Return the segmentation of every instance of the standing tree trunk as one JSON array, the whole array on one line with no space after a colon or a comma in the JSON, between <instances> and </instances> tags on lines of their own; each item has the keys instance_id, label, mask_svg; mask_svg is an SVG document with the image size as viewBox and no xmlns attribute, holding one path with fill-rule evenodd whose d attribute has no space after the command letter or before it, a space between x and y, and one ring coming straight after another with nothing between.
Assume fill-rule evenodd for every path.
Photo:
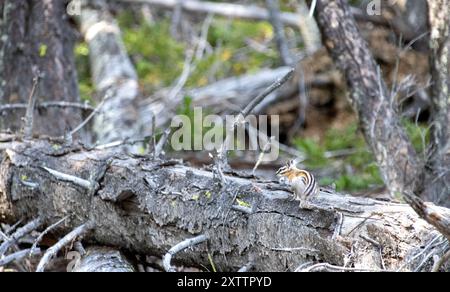
<instances>
[{"instance_id":1,"label":"standing tree trunk","mask_svg":"<svg viewBox=\"0 0 450 292\"><path fill-rule=\"evenodd\" d=\"M379 68L376 63L367 44L361 35L348 5L345 0L319 0L317 6L317 20L321 30L324 43L338 65L345 74L350 90L350 101L358 114L361 128L364 132L365 138L376 158L388 188L392 193L410 191L414 191L414 186L421 174L418 159L412 144L400 124L399 117L396 112L393 98L388 91Z\"/></svg>"},{"instance_id":2,"label":"standing tree trunk","mask_svg":"<svg viewBox=\"0 0 450 292\"><path fill-rule=\"evenodd\" d=\"M431 170L428 174L428 179L436 182L425 190L427 198L438 203L447 203L450 192L449 173L450 157L450 95L449 86L450 82L449 69L449 44L450 0L434 0L429 2L429 22L431 31L430 40L430 64L432 79L433 81L431 86L432 116L433 121L431 129L431 149L428 162Z\"/></svg>"},{"instance_id":3,"label":"standing tree trunk","mask_svg":"<svg viewBox=\"0 0 450 292\"><path fill-rule=\"evenodd\" d=\"M65 1L55 0L42 1L38 0L1 0L0 5L0 98L1 104L18 103L27 103L31 90L36 71L40 72L42 76L37 89L37 101L58 101L79 102L79 95L73 53L75 34L66 15ZM66 130L76 127L81 120L79 109L61 108L54 108L35 112L34 125L34 133L56 136L62 136ZM23 109L7 111L0 118L0 128L18 131L22 126L21 118L26 114Z\"/></svg>"}]
</instances>

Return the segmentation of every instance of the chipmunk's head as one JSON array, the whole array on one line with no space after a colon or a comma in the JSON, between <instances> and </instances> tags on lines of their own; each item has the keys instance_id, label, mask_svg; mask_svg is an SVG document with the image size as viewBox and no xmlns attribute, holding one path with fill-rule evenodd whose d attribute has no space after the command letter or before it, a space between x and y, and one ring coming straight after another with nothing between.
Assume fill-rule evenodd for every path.
<instances>
[{"instance_id":1,"label":"chipmunk's head","mask_svg":"<svg viewBox=\"0 0 450 292\"><path fill-rule=\"evenodd\" d=\"M296 170L296 165L295 160L290 160L286 165L279 169L276 173L277 176L281 176L288 177L292 172Z\"/></svg>"}]
</instances>

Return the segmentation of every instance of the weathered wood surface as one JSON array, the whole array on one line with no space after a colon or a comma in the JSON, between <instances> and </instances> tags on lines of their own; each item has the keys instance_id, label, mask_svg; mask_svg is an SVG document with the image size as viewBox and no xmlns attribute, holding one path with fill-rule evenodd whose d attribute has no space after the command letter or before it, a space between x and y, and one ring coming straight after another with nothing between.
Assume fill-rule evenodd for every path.
<instances>
[{"instance_id":1,"label":"weathered wood surface","mask_svg":"<svg viewBox=\"0 0 450 292\"><path fill-rule=\"evenodd\" d=\"M372 270L410 268L418 265L421 257L414 258L424 245L437 236L437 231L418 217L410 207L403 204L360 198L325 192L321 192L313 202L318 207L311 210L299 210L298 203L288 200L291 194L281 185L275 182L266 182L253 178L244 178L229 174L225 176L225 187L208 169L195 169L174 161L154 160L144 157L130 157L118 152L87 150L80 146L66 147L45 141L37 141L28 143L15 142L11 148L3 152L3 158L0 168L0 217L2 221L22 217L35 218L40 216L48 225L70 215L65 225L58 228L58 233L64 234L87 222L94 225L93 231L84 238L88 241L118 247L134 252L163 256L171 247L184 240L205 233L209 238L208 243L198 245L175 256L174 262L192 266L209 265L208 252L219 271L234 271L251 262L255 271L294 271L301 265L310 262L325 262L340 266L344 265ZM81 178L89 183L83 186L57 179L48 169Z\"/></svg>"},{"instance_id":2,"label":"weathered wood surface","mask_svg":"<svg viewBox=\"0 0 450 292\"><path fill-rule=\"evenodd\" d=\"M126 51L122 38L120 29L113 16L109 13L106 2L102 0L97 0L82 6L82 12L79 18L82 33L89 47L91 69L94 85L99 98L98 103L103 102L100 109L101 113L94 116L93 130L96 140L101 143L108 143L117 140L139 136L140 128L136 101L139 95L138 77L134 67Z\"/></svg>"}]
</instances>

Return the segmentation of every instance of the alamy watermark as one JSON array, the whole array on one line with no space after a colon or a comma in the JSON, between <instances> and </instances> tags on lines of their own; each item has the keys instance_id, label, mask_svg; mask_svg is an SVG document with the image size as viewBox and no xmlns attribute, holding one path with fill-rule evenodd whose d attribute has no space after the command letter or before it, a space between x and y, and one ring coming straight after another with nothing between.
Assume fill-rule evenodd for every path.
<instances>
[{"instance_id":1,"label":"alamy watermark","mask_svg":"<svg viewBox=\"0 0 450 292\"><path fill-rule=\"evenodd\" d=\"M369 16L381 16L382 14L382 1L380 0L372 0L367 4L367 8L366 11ZM384 1L387 5L391 6L396 4L397 0L386 0Z\"/></svg>"},{"instance_id":2,"label":"alamy watermark","mask_svg":"<svg viewBox=\"0 0 450 292\"><path fill-rule=\"evenodd\" d=\"M177 115L172 119L171 126L173 130L170 142L171 146L174 151L220 151L224 148L228 151L252 151L265 152L262 162L271 162L277 160L279 155L279 148L276 141L279 141L279 116L275 115L249 115L245 117L241 115L226 115L224 119L218 115L204 115L202 107L195 107L193 110L193 116L181 115Z\"/></svg>"},{"instance_id":3,"label":"alamy watermark","mask_svg":"<svg viewBox=\"0 0 450 292\"><path fill-rule=\"evenodd\" d=\"M83 0L71 0L67 6L67 14L71 16L79 16L81 15L82 1Z\"/></svg>"}]
</instances>

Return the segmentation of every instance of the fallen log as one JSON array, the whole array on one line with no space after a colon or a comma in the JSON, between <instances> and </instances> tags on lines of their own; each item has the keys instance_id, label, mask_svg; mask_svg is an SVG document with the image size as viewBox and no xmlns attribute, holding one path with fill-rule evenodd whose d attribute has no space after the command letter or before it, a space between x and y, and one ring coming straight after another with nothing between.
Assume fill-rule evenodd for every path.
<instances>
[{"instance_id":1,"label":"fallen log","mask_svg":"<svg viewBox=\"0 0 450 292\"><path fill-rule=\"evenodd\" d=\"M84 149L81 145L66 146L43 140L25 143L17 142L4 152L0 170L0 217L2 221L10 221L16 218L41 218L46 226L68 216L64 225L56 227L55 232L62 236L87 223L92 224L92 230L84 235L85 242L122 248L133 252L163 257L171 248L188 239L204 235L208 240L176 254L172 259L173 264L182 264L188 266L209 266L211 258L218 271L237 271L251 262L255 271L290 271L306 269L315 270L313 264L327 262L326 268L335 267L370 270L414 270L419 266L426 271L433 266L432 260L424 258L431 252L439 256L444 254L447 241L430 225L421 219L408 205L347 196L323 189L313 201L313 210L300 209L297 202L289 201L291 194L283 185L274 182L245 178L225 173L225 184L209 170L188 167L178 161L158 160L148 157L133 157L114 151Z\"/></svg>"},{"instance_id":2,"label":"fallen log","mask_svg":"<svg viewBox=\"0 0 450 292\"><path fill-rule=\"evenodd\" d=\"M138 77L134 67L126 51L122 38L120 29L115 20L109 12L105 1L100 0L82 6L82 12L79 18L81 30L90 50L90 62L93 79L93 83L99 96L103 99L101 105L101 114L97 114L94 118L93 129L97 141L101 143L107 143L121 139L139 136L140 124L136 120L137 110L135 105L139 92Z\"/></svg>"}]
</instances>

